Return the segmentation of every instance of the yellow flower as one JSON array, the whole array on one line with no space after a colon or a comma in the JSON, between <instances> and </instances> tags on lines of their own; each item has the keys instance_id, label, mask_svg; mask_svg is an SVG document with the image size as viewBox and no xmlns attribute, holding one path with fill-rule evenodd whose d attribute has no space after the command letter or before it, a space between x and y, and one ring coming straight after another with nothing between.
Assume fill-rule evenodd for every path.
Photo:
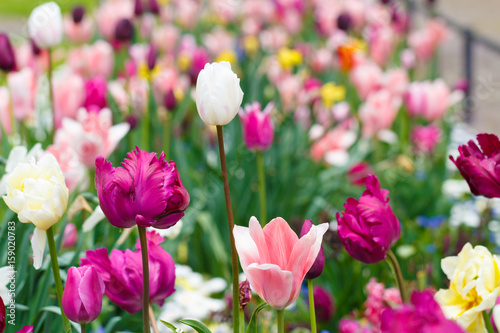
<instances>
[{"instance_id":1,"label":"yellow flower","mask_svg":"<svg viewBox=\"0 0 500 333\"><path fill-rule=\"evenodd\" d=\"M158 65L154 67L151 71L148 68L146 63L142 63L139 65L138 72L138 77L146 80L154 79L161 71L161 67Z\"/></svg>"},{"instance_id":2,"label":"yellow flower","mask_svg":"<svg viewBox=\"0 0 500 333\"><path fill-rule=\"evenodd\" d=\"M332 82L328 82L321 87L320 92L321 97L324 105L328 108L330 108L335 102L342 101L345 99L345 87L336 85Z\"/></svg>"},{"instance_id":3,"label":"yellow flower","mask_svg":"<svg viewBox=\"0 0 500 333\"><path fill-rule=\"evenodd\" d=\"M259 39L255 36L247 36L249 37L245 37L243 41L243 46L245 50L248 55L253 55L258 52L259 46Z\"/></svg>"},{"instance_id":4,"label":"yellow flower","mask_svg":"<svg viewBox=\"0 0 500 333\"><path fill-rule=\"evenodd\" d=\"M449 289L441 289L435 295L435 299L441 306L445 315L450 319L457 321L457 323L469 332L474 332L481 333L486 332L485 324L482 315L482 311L488 311L494 307L498 296L500 292L500 260L496 255L492 255L485 247L481 246L472 247L470 243L467 243L458 255L442 259L441 266L450 281L450 285Z\"/></svg>"},{"instance_id":5,"label":"yellow flower","mask_svg":"<svg viewBox=\"0 0 500 333\"><path fill-rule=\"evenodd\" d=\"M217 57L215 61L218 62L226 61L230 63L232 65L230 66L235 66L237 63L237 57L236 53L232 50L224 50L226 51L222 51Z\"/></svg>"},{"instance_id":6,"label":"yellow flower","mask_svg":"<svg viewBox=\"0 0 500 333\"><path fill-rule=\"evenodd\" d=\"M181 71L185 71L190 67L191 63L191 59L186 55L181 54L178 58L177 60L177 64L179 68Z\"/></svg>"},{"instance_id":7,"label":"yellow flower","mask_svg":"<svg viewBox=\"0 0 500 333\"><path fill-rule=\"evenodd\" d=\"M277 56L279 62L284 69L290 69L294 66L298 65L302 63L302 54L296 50L289 49L285 48L281 48L283 49L280 49Z\"/></svg>"}]
</instances>

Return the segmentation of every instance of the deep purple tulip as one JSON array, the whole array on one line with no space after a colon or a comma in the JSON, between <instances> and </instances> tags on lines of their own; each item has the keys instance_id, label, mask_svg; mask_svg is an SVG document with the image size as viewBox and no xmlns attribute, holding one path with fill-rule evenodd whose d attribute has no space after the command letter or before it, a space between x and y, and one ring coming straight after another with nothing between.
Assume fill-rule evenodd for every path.
<instances>
[{"instance_id":1,"label":"deep purple tulip","mask_svg":"<svg viewBox=\"0 0 500 333\"><path fill-rule=\"evenodd\" d=\"M150 0L149 3L149 8L150 12L156 15L158 15L160 13L160 9L157 1L155 0Z\"/></svg>"},{"instance_id":2,"label":"deep purple tulip","mask_svg":"<svg viewBox=\"0 0 500 333\"><path fill-rule=\"evenodd\" d=\"M125 18L120 20L119 20L115 28L115 38L119 41L125 42L131 40L133 36L134 32L134 28L133 24L129 19Z\"/></svg>"},{"instance_id":3,"label":"deep purple tulip","mask_svg":"<svg viewBox=\"0 0 500 333\"><path fill-rule=\"evenodd\" d=\"M97 76L85 82L86 98L83 106L88 110L95 109L99 111L107 106L107 82L105 78L101 76Z\"/></svg>"},{"instance_id":4,"label":"deep purple tulip","mask_svg":"<svg viewBox=\"0 0 500 333\"><path fill-rule=\"evenodd\" d=\"M338 235L347 252L354 258L365 263L375 263L384 260L387 252L392 244L396 242L400 235L400 223L393 213L389 204L388 191L384 189L381 189L379 181L375 175L369 175L366 181L366 188L359 200L349 197L344 205L345 211L342 216L337 212L338 230Z\"/></svg>"},{"instance_id":5,"label":"deep purple tulip","mask_svg":"<svg viewBox=\"0 0 500 333\"><path fill-rule=\"evenodd\" d=\"M337 18L337 26L340 30L347 31L349 30L352 25L352 20L349 14L347 13L341 13Z\"/></svg>"},{"instance_id":6,"label":"deep purple tulip","mask_svg":"<svg viewBox=\"0 0 500 333\"><path fill-rule=\"evenodd\" d=\"M85 8L81 6L75 6L72 11L72 16L73 22L78 24L79 23L82 21L85 14Z\"/></svg>"},{"instance_id":7,"label":"deep purple tulip","mask_svg":"<svg viewBox=\"0 0 500 333\"><path fill-rule=\"evenodd\" d=\"M316 259L311 267L307 273L306 272L305 279L309 280L314 279L320 276L324 268L325 258L323 246L321 246L320 250ZM305 220L300 233L300 237L302 237L308 233L312 226L313 225L311 220Z\"/></svg>"},{"instance_id":8,"label":"deep purple tulip","mask_svg":"<svg viewBox=\"0 0 500 333\"><path fill-rule=\"evenodd\" d=\"M450 158L455 164L463 177L469 185L471 192L475 195L482 195L489 198L500 197L500 142L497 136L490 134L482 133L477 135L477 139L480 149L474 141L470 140L467 145L463 145L458 148L460 154L455 160L451 155Z\"/></svg>"},{"instance_id":9,"label":"deep purple tulip","mask_svg":"<svg viewBox=\"0 0 500 333\"><path fill-rule=\"evenodd\" d=\"M31 37L30 42L30 43L32 50L32 51L35 56L39 56L41 54L41 50L33 39Z\"/></svg>"},{"instance_id":10,"label":"deep purple tulip","mask_svg":"<svg viewBox=\"0 0 500 333\"><path fill-rule=\"evenodd\" d=\"M62 306L65 314L70 320L77 323L86 324L95 320L101 312L102 308L102 301L105 288L103 280L95 267L89 265L85 265L81 267L69 267L65 288L62 297Z\"/></svg>"},{"instance_id":11,"label":"deep purple tulip","mask_svg":"<svg viewBox=\"0 0 500 333\"><path fill-rule=\"evenodd\" d=\"M142 15L144 11L143 7L142 0L135 0L134 9L134 13L136 16L140 16Z\"/></svg>"},{"instance_id":12,"label":"deep purple tulip","mask_svg":"<svg viewBox=\"0 0 500 333\"><path fill-rule=\"evenodd\" d=\"M443 332L450 333L464 333L464 330L455 322L446 318L437 302L434 299L432 293L428 291L420 292L415 291L412 295L411 300L412 305L404 305L399 308L386 308L381 315L381 333L420 333L424 332L433 333Z\"/></svg>"},{"instance_id":13,"label":"deep purple tulip","mask_svg":"<svg viewBox=\"0 0 500 333\"><path fill-rule=\"evenodd\" d=\"M335 304L332 295L328 291L323 288L319 286L315 286L313 289L314 305L316 316L319 321L326 322L330 321L335 311Z\"/></svg>"},{"instance_id":14,"label":"deep purple tulip","mask_svg":"<svg viewBox=\"0 0 500 333\"><path fill-rule=\"evenodd\" d=\"M14 70L15 66L15 57L13 49L8 36L4 33L0 33L0 70L7 72Z\"/></svg>"},{"instance_id":15,"label":"deep purple tulip","mask_svg":"<svg viewBox=\"0 0 500 333\"><path fill-rule=\"evenodd\" d=\"M155 44L151 44L149 48L146 56L146 60L147 66L150 71L153 70L156 64L157 52L157 48L153 45Z\"/></svg>"},{"instance_id":16,"label":"deep purple tulip","mask_svg":"<svg viewBox=\"0 0 500 333\"><path fill-rule=\"evenodd\" d=\"M138 312L142 309L143 282L142 267L142 260L139 239L136 244L136 250L132 251L128 249L124 251L113 249L110 257L106 248L86 251L86 257L81 260L82 265L93 265L100 274L104 282L106 296L120 308L132 314ZM174 292L175 280L175 264L172 258L163 248L160 243L166 240L153 231L147 233L149 265L149 293L150 303L162 306L166 298Z\"/></svg>"},{"instance_id":17,"label":"deep purple tulip","mask_svg":"<svg viewBox=\"0 0 500 333\"><path fill-rule=\"evenodd\" d=\"M240 108L239 114L242 124L244 142L248 149L251 150L263 151L268 149L272 144L274 137L274 125L272 121L270 113L274 105L273 101L269 103L264 110L261 110L261 105L257 102L245 105L244 110Z\"/></svg>"},{"instance_id":18,"label":"deep purple tulip","mask_svg":"<svg viewBox=\"0 0 500 333\"><path fill-rule=\"evenodd\" d=\"M173 111L177 105L177 101L174 93L172 89L169 89L165 96L164 101L164 105L168 111Z\"/></svg>"},{"instance_id":19,"label":"deep purple tulip","mask_svg":"<svg viewBox=\"0 0 500 333\"><path fill-rule=\"evenodd\" d=\"M144 227L153 227L161 229L169 228L178 222L184 215L184 211L189 204L190 200L189 194L183 186L174 161L167 162L163 152L158 159L156 154L138 149L128 153L121 167L114 168L111 163L101 156L96 158L96 174L95 183L101 208L111 224L121 228L128 228L136 225Z\"/></svg>"},{"instance_id":20,"label":"deep purple tulip","mask_svg":"<svg viewBox=\"0 0 500 333\"><path fill-rule=\"evenodd\" d=\"M6 312L5 305L2 298L0 296L0 333L4 332L6 324Z\"/></svg>"}]
</instances>

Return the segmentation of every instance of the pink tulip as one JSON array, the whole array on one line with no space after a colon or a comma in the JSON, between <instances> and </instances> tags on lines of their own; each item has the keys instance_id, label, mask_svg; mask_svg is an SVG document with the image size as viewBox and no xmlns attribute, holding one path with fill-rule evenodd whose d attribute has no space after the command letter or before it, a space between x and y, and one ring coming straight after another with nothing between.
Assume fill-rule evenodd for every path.
<instances>
[{"instance_id":1,"label":"pink tulip","mask_svg":"<svg viewBox=\"0 0 500 333\"><path fill-rule=\"evenodd\" d=\"M366 100L369 94L377 89L382 76L382 71L378 65L370 61L369 61L354 67L350 73L350 79L353 84L357 90L358 94L362 100Z\"/></svg>"},{"instance_id":2,"label":"pink tulip","mask_svg":"<svg viewBox=\"0 0 500 333\"><path fill-rule=\"evenodd\" d=\"M172 52L174 51L178 41L180 33L178 28L174 25L163 25L156 28L153 32L153 40L154 44L158 46L162 51L167 52Z\"/></svg>"},{"instance_id":3,"label":"pink tulip","mask_svg":"<svg viewBox=\"0 0 500 333\"><path fill-rule=\"evenodd\" d=\"M362 130L363 136L368 137L375 135L381 130L385 129L389 129L392 125L395 119L402 101L398 98L396 98L387 90L383 89L375 92L369 95L365 103L359 108L359 116L362 123Z\"/></svg>"},{"instance_id":4,"label":"pink tulip","mask_svg":"<svg viewBox=\"0 0 500 333\"><path fill-rule=\"evenodd\" d=\"M105 77L97 76L92 79L85 82L86 97L83 106L85 108L88 110L94 109L97 111L99 111L107 106L107 102L106 98L107 92L107 83Z\"/></svg>"},{"instance_id":5,"label":"pink tulip","mask_svg":"<svg viewBox=\"0 0 500 333\"><path fill-rule=\"evenodd\" d=\"M110 77L113 71L114 61L114 52L112 46L107 42L102 40L98 40L93 45L84 47L84 52L85 66L86 72L89 77L102 76L106 78Z\"/></svg>"},{"instance_id":6,"label":"pink tulip","mask_svg":"<svg viewBox=\"0 0 500 333\"><path fill-rule=\"evenodd\" d=\"M382 66L386 64L393 51L394 47L394 38L395 40L394 32L390 26L386 26L382 27L376 28L370 33L372 34L369 39L370 51L370 56L378 65Z\"/></svg>"},{"instance_id":7,"label":"pink tulip","mask_svg":"<svg viewBox=\"0 0 500 333\"><path fill-rule=\"evenodd\" d=\"M447 31L446 27L444 23L438 20L434 19L428 21L426 26L422 29L411 33L408 38L408 43L415 53L418 60L426 61L430 59L434 53L438 45L446 39Z\"/></svg>"},{"instance_id":8,"label":"pink tulip","mask_svg":"<svg viewBox=\"0 0 500 333\"><path fill-rule=\"evenodd\" d=\"M201 11L201 3L195 0L177 0L175 2L177 9L176 13L176 17L184 27L189 28L193 28L198 21L199 15Z\"/></svg>"},{"instance_id":9,"label":"pink tulip","mask_svg":"<svg viewBox=\"0 0 500 333\"><path fill-rule=\"evenodd\" d=\"M305 279L311 280L316 278L320 276L323 271L325 262L325 256L323 248L323 246L321 246L318 254L313 264L305 276ZM313 224L311 220L305 220L300 232L300 237L302 237L307 234L310 230L312 228Z\"/></svg>"},{"instance_id":10,"label":"pink tulip","mask_svg":"<svg viewBox=\"0 0 500 333\"><path fill-rule=\"evenodd\" d=\"M429 122L441 119L443 117L451 103L450 94L450 89L442 79L438 79L432 82L427 81L421 82L414 82L409 85L405 100L408 111L412 116L420 116Z\"/></svg>"},{"instance_id":11,"label":"pink tulip","mask_svg":"<svg viewBox=\"0 0 500 333\"><path fill-rule=\"evenodd\" d=\"M234 38L227 30L220 28L215 28L211 33L205 34L202 37L203 44L211 55L215 57L221 53L221 52L234 49L235 42Z\"/></svg>"},{"instance_id":12,"label":"pink tulip","mask_svg":"<svg viewBox=\"0 0 500 333\"><path fill-rule=\"evenodd\" d=\"M311 150L311 155L313 160L318 161L324 159L331 165L344 165L348 163L349 157L348 149L353 145L356 140L356 134L353 130L353 125L351 120L347 120L328 132L319 140L312 145Z\"/></svg>"},{"instance_id":13,"label":"pink tulip","mask_svg":"<svg viewBox=\"0 0 500 333\"><path fill-rule=\"evenodd\" d=\"M86 324L96 319L102 311L102 300L105 289L103 280L95 267L90 265L85 265L81 267L69 267L65 288L62 297L62 306L65 314L71 321L82 324Z\"/></svg>"},{"instance_id":14,"label":"pink tulip","mask_svg":"<svg viewBox=\"0 0 500 333\"><path fill-rule=\"evenodd\" d=\"M61 138L60 130L57 130L55 138L55 143L47 147L46 152L50 153L55 156L62 171L64 176L66 185L71 193L76 190L85 190L88 186L88 174L87 169L80 159L76 151L72 148L72 143L63 133Z\"/></svg>"},{"instance_id":15,"label":"pink tulip","mask_svg":"<svg viewBox=\"0 0 500 333\"><path fill-rule=\"evenodd\" d=\"M85 85L83 79L78 75L69 70L64 72L60 72L54 76L52 83L53 87L54 110L56 127L60 129L63 118L69 118L76 119L78 109L83 106L85 99Z\"/></svg>"},{"instance_id":16,"label":"pink tulip","mask_svg":"<svg viewBox=\"0 0 500 333\"><path fill-rule=\"evenodd\" d=\"M415 126L412 131L410 136L415 148L416 152L427 153L432 153L437 145L441 139L442 132L440 127L436 125L430 125L428 126Z\"/></svg>"},{"instance_id":17,"label":"pink tulip","mask_svg":"<svg viewBox=\"0 0 500 333\"><path fill-rule=\"evenodd\" d=\"M409 80L408 73L405 69L401 68L394 68L387 71L382 75L380 83L381 87L386 89L390 91L394 97L403 98L408 88L409 84Z\"/></svg>"},{"instance_id":18,"label":"pink tulip","mask_svg":"<svg viewBox=\"0 0 500 333\"><path fill-rule=\"evenodd\" d=\"M73 248L76 244L78 239L78 233L76 225L72 223L68 223L64 229L62 245L64 249L69 249Z\"/></svg>"},{"instance_id":19,"label":"pink tulip","mask_svg":"<svg viewBox=\"0 0 500 333\"><path fill-rule=\"evenodd\" d=\"M115 32L115 28L118 22L122 19L132 19L134 15L134 5L132 1L122 0L118 0L116 1L107 1L102 4L98 10L96 15L97 23L99 31L103 37L110 41L114 40Z\"/></svg>"},{"instance_id":20,"label":"pink tulip","mask_svg":"<svg viewBox=\"0 0 500 333\"><path fill-rule=\"evenodd\" d=\"M106 248L86 251L86 257L81 259L81 265L93 265L97 270L103 279L105 287L105 293L108 298L122 309L132 314L142 310L143 281L141 252L139 239L134 252L128 249L124 251L115 249L109 254ZM174 292L175 278L175 264L171 256L160 245L165 239L154 232L147 232L149 271L149 297L151 304L156 304L162 306L166 298Z\"/></svg>"},{"instance_id":21,"label":"pink tulip","mask_svg":"<svg viewBox=\"0 0 500 333\"><path fill-rule=\"evenodd\" d=\"M362 161L352 166L351 167L347 173L347 177L349 181L352 185L360 186L364 186L369 175L374 173L374 172L370 165L366 162Z\"/></svg>"},{"instance_id":22,"label":"pink tulip","mask_svg":"<svg viewBox=\"0 0 500 333\"><path fill-rule=\"evenodd\" d=\"M0 125L1 127L6 133L9 137L12 133L12 124L10 108L10 101L9 90L5 87L0 87Z\"/></svg>"},{"instance_id":23,"label":"pink tulip","mask_svg":"<svg viewBox=\"0 0 500 333\"><path fill-rule=\"evenodd\" d=\"M63 144L68 141L79 157L80 161L89 168L94 168L96 157L100 155L107 157L114 151L120 141L129 132L129 126L126 122L112 126L112 111L106 108L98 112L89 112L83 108L78 111L77 119L75 120L68 118L62 119L62 128L58 130L54 141L57 146Z\"/></svg>"},{"instance_id":24,"label":"pink tulip","mask_svg":"<svg viewBox=\"0 0 500 333\"><path fill-rule=\"evenodd\" d=\"M15 119L21 121L35 117L34 116L34 108L36 84L36 79L35 74L31 68L25 68L17 72L10 72L8 75L8 83L11 96L11 100L14 116Z\"/></svg>"},{"instance_id":25,"label":"pink tulip","mask_svg":"<svg viewBox=\"0 0 500 333\"><path fill-rule=\"evenodd\" d=\"M323 236L328 228L328 224L324 223L318 226L312 226L309 232L300 239L293 231L285 220L279 217L274 219L262 228L256 218L252 217L249 223L249 228L239 226L235 226L233 232L241 265L246 276L252 287L262 299L272 307L278 310L284 309L296 300L300 293L302 283L306 274L313 264L320 250Z\"/></svg>"},{"instance_id":26,"label":"pink tulip","mask_svg":"<svg viewBox=\"0 0 500 333\"><path fill-rule=\"evenodd\" d=\"M19 331L16 333L33 333L33 326L29 326L27 325L25 326Z\"/></svg>"},{"instance_id":27,"label":"pink tulip","mask_svg":"<svg viewBox=\"0 0 500 333\"><path fill-rule=\"evenodd\" d=\"M260 42L262 46L262 49L268 52L276 52L281 48L286 46L288 42L289 37L287 32L283 28L279 27L274 27L269 29L262 31L259 36Z\"/></svg>"},{"instance_id":28,"label":"pink tulip","mask_svg":"<svg viewBox=\"0 0 500 333\"><path fill-rule=\"evenodd\" d=\"M64 31L66 36L71 42L78 43L84 43L90 41L94 32L94 27L92 19L89 15L85 15L81 21L77 23L70 17L66 16L63 21Z\"/></svg>"},{"instance_id":29,"label":"pink tulip","mask_svg":"<svg viewBox=\"0 0 500 333\"><path fill-rule=\"evenodd\" d=\"M244 110L240 108L239 114L242 124L244 141L248 149L251 150L263 151L268 149L272 144L274 136L274 126L270 114L274 105L273 101L269 103L264 110L261 110L261 106L257 101L252 104L246 104Z\"/></svg>"}]
</instances>

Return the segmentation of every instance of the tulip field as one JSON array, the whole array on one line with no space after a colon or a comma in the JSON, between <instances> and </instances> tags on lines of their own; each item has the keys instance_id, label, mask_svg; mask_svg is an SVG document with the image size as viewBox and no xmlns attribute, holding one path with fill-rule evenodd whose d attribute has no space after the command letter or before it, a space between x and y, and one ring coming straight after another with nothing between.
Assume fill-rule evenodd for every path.
<instances>
[{"instance_id":1,"label":"tulip field","mask_svg":"<svg viewBox=\"0 0 500 333\"><path fill-rule=\"evenodd\" d=\"M13 12L27 12L24 35L0 33L0 318L0 332L305 333L493 333L500 323L500 259L496 254L500 249L500 140L494 134L477 133L462 121L468 82L447 82L440 77L437 54L448 33L446 24L434 16L430 0L425 20L414 21L400 0L103 0L78 3L69 1L27 3Z\"/></svg>"}]
</instances>

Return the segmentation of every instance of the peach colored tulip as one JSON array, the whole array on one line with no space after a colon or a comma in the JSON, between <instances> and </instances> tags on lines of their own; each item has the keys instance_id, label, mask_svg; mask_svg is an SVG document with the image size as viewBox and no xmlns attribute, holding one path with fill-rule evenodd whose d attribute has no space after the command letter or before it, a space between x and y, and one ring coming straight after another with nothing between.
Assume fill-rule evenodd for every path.
<instances>
[{"instance_id":1,"label":"peach colored tulip","mask_svg":"<svg viewBox=\"0 0 500 333\"><path fill-rule=\"evenodd\" d=\"M274 219L262 228L256 218L252 217L249 223L249 227L235 226L233 232L241 265L246 276L252 287L261 298L272 307L278 310L284 309L296 300L300 293L302 283L306 274L314 263L320 250L323 236L328 229L328 224L324 223L317 226L312 226L308 233L299 239L299 238L284 219L279 217Z\"/></svg>"},{"instance_id":2,"label":"peach colored tulip","mask_svg":"<svg viewBox=\"0 0 500 333\"><path fill-rule=\"evenodd\" d=\"M36 86L36 80L34 71L29 68L25 68L18 72L12 72L8 74L8 84L11 95L11 102L15 119L20 121L32 118L34 115L34 105Z\"/></svg>"}]
</instances>

